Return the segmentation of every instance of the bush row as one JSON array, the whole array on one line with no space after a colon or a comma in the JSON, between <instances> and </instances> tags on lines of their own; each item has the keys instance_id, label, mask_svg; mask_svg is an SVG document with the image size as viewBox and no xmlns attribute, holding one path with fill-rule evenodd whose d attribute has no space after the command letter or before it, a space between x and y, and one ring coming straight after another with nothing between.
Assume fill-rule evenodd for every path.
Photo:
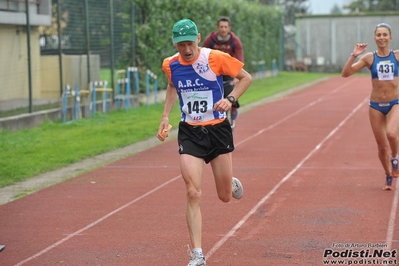
<instances>
[{"instance_id":1,"label":"bush row","mask_svg":"<svg viewBox=\"0 0 399 266\"><path fill-rule=\"evenodd\" d=\"M136 37L136 65L141 69L150 69L160 77L158 85L162 88L166 87L166 80L161 69L162 59L175 53L176 51L172 44L171 37L173 24L177 21L183 18L188 18L193 20L197 25L203 41L211 31L216 30L216 22L219 16L229 16L232 22L232 31L236 33L240 38L244 47L245 69L250 72L256 72L257 66L253 63L263 60L266 62L266 66L270 69L273 59L279 60L282 42L281 41L281 31L283 23L282 17L284 12L277 6L269 6L243 0L226 0L222 1L206 0L199 1L195 0L133 0L139 14L136 19L135 31ZM126 39L131 41L131 36L126 33Z\"/></svg>"}]
</instances>

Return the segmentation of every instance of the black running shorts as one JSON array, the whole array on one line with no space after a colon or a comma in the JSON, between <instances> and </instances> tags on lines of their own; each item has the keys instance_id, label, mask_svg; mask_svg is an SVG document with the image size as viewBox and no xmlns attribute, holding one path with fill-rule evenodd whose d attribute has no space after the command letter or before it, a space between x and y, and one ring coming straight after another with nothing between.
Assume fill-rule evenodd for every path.
<instances>
[{"instance_id":1,"label":"black running shorts","mask_svg":"<svg viewBox=\"0 0 399 266\"><path fill-rule=\"evenodd\" d=\"M234 149L232 129L227 119L226 118L223 122L212 126L193 126L183 122L179 123L178 137L179 153L182 154L189 154L196 157L204 159L206 163L208 163L219 155L232 152Z\"/></svg>"}]
</instances>

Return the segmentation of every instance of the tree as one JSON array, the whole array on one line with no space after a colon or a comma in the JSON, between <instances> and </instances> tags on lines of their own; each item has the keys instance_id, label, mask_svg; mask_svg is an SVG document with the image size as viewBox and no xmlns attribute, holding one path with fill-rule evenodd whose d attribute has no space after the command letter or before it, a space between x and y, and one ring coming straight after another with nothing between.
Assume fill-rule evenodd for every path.
<instances>
[{"instance_id":1,"label":"tree","mask_svg":"<svg viewBox=\"0 0 399 266\"><path fill-rule=\"evenodd\" d=\"M330 12L332 14L341 14L342 12L340 7L336 4L332 7L332 8Z\"/></svg>"},{"instance_id":2,"label":"tree","mask_svg":"<svg viewBox=\"0 0 399 266\"><path fill-rule=\"evenodd\" d=\"M280 0L281 4L284 8L285 12L285 24L291 25L295 25L295 15L298 14L307 14L308 12L308 6L307 4L308 0Z\"/></svg>"},{"instance_id":3,"label":"tree","mask_svg":"<svg viewBox=\"0 0 399 266\"><path fill-rule=\"evenodd\" d=\"M298 14L305 14L309 13L308 9L308 5L307 5L309 0L253 0L251 1L266 5L270 5L281 6L284 11L285 23L287 25L294 25L295 23L295 15Z\"/></svg>"},{"instance_id":4,"label":"tree","mask_svg":"<svg viewBox=\"0 0 399 266\"><path fill-rule=\"evenodd\" d=\"M348 10L351 13L363 12L384 11L399 11L399 0L354 0L349 4L344 6L344 9Z\"/></svg>"}]
</instances>

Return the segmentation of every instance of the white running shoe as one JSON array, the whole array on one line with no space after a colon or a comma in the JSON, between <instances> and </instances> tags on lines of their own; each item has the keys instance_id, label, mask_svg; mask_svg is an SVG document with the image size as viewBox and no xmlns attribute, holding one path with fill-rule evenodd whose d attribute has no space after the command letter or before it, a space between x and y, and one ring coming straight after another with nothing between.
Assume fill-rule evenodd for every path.
<instances>
[{"instance_id":1,"label":"white running shoe","mask_svg":"<svg viewBox=\"0 0 399 266\"><path fill-rule=\"evenodd\" d=\"M241 199L243 195L243 187L241 183L237 178L233 177L232 180L232 188L233 188L232 192L232 196L236 199Z\"/></svg>"},{"instance_id":2,"label":"white running shoe","mask_svg":"<svg viewBox=\"0 0 399 266\"><path fill-rule=\"evenodd\" d=\"M200 256L195 252L190 250L190 247L188 250L189 257L190 255L190 260L187 266L206 266L206 261L204 256Z\"/></svg>"}]
</instances>

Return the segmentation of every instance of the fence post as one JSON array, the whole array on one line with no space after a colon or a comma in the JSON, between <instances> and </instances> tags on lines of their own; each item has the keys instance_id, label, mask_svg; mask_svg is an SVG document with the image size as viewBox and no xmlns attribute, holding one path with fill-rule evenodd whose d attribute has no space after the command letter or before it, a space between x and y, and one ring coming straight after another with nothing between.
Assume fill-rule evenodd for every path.
<instances>
[{"instance_id":1,"label":"fence post","mask_svg":"<svg viewBox=\"0 0 399 266\"><path fill-rule=\"evenodd\" d=\"M129 92L129 93L133 93L133 87L131 87L131 84L133 84L133 77L131 77L131 72L134 76L135 90L134 94L136 94L136 96L139 96L140 89L139 88L139 75L138 68L136 67L128 67L127 70L127 77L129 81L126 87Z\"/></svg>"},{"instance_id":2,"label":"fence post","mask_svg":"<svg viewBox=\"0 0 399 266\"><path fill-rule=\"evenodd\" d=\"M75 86L75 91L73 95L74 97L74 120L77 120L78 118L79 111L80 107L80 94L78 85Z\"/></svg>"},{"instance_id":3,"label":"fence post","mask_svg":"<svg viewBox=\"0 0 399 266\"><path fill-rule=\"evenodd\" d=\"M92 113L92 117L95 117L96 113L96 92L94 82L90 82L90 89L92 96L92 100L91 98L92 102L91 105Z\"/></svg>"},{"instance_id":4,"label":"fence post","mask_svg":"<svg viewBox=\"0 0 399 266\"><path fill-rule=\"evenodd\" d=\"M68 108L68 97L70 89L70 86L67 84L65 89L63 90L62 97L63 104L62 107L62 122L65 123L66 121L67 112Z\"/></svg>"},{"instance_id":5,"label":"fence post","mask_svg":"<svg viewBox=\"0 0 399 266\"><path fill-rule=\"evenodd\" d=\"M151 79L153 79L154 83L153 82L154 88L153 87L154 99L154 105L156 105L157 97L157 77L154 73L149 70L147 70L146 73L146 91L147 103L146 105L148 108L149 104L149 99L151 83Z\"/></svg>"},{"instance_id":6,"label":"fence post","mask_svg":"<svg viewBox=\"0 0 399 266\"><path fill-rule=\"evenodd\" d=\"M131 71L134 75L135 79L135 85L136 93L138 94L140 90L139 89L139 77L138 68L136 67L128 67L127 72L127 77L129 80L129 87L128 85L129 91L133 88L130 87L130 84L132 84L132 78L130 76Z\"/></svg>"},{"instance_id":7,"label":"fence post","mask_svg":"<svg viewBox=\"0 0 399 266\"><path fill-rule=\"evenodd\" d=\"M154 105L157 105L158 87L158 82L157 77L155 74L154 85Z\"/></svg>"},{"instance_id":8,"label":"fence post","mask_svg":"<svg viewBox=\"0 0 399 266\"><path fill-rule=\"evenodd\" d=\"M272 76L277 76L277 66L276 59L273 59L272 62Z\"/></svg>"}]
</instances>

